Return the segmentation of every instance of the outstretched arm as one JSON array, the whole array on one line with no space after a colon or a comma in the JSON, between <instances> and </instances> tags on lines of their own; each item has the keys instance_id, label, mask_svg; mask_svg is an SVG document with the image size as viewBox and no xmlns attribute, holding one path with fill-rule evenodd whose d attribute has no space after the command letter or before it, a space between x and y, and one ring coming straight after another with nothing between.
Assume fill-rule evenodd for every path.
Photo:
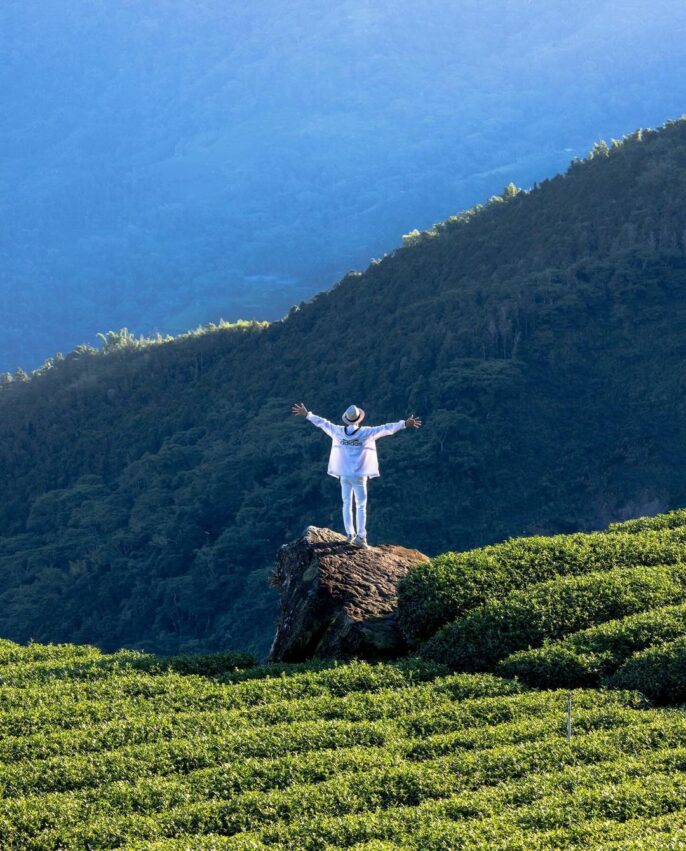
<instances>
[{"instance_id":1,"label":"outstretched arm","mask_svg":"<svg viewBox=\"0 0 686 851\"><path fill-rule=\"evenodd\" d=\"M376 439L393 434L404 428L419 428L422 421L412 415L407 419L392 423L388 423L380 426L372 427L368 430L368 434Z\"/></svg>"},{"instance_id":2,"label":"outstretched arm","mask_svg":"<svg viewBox=\"0 0 686 851\"><path fill-rule=\"evenodd\" d=\"M331 437L333 437L335 433L335 425L326 419L319 417L310 412L302 402L292 406L292 413L297 416L303 416L316 426L322 429L325 433Z\"/></svg>"}]
</instances>

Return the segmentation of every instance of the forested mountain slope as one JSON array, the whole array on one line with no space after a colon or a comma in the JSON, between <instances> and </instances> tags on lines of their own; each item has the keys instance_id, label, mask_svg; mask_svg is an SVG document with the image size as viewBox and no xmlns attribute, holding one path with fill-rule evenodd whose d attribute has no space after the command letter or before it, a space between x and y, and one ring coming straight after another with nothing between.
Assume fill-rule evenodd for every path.
<instances>
[{"instance_id":1,"label":"forested mountain slope","mask_svg":"<svg viewBox=\"0 0 686 851\"><path fill-rule=\"evenodd\" d=\"M498 198L405 240L405 245L270 325L219 328L168 342L140 344L123 335L110 338L104 353L81 348L31 377L5 386L0 393L0 475L4 494L0 514L0 634L14 639L69 640L170 651L234 647L264 652L272 632L276 601L265 580L276 547L308 525L339 526L340 500L336 482L325 475L328 440L309 425L289 416L290 403L301 398L318 413L336 419L351 401L365 407L370 423L400 418L415 409L426 423L418 433L402 433L380 444L382 477L370 486L370 537L435 553L481 545L512 535L594 528L616 519L686 503L686 433L683 360L686 347L686 119L640 133L609 149L599 144L587 159L524 193L511 186Z\"/></svg>"}]
</instances>

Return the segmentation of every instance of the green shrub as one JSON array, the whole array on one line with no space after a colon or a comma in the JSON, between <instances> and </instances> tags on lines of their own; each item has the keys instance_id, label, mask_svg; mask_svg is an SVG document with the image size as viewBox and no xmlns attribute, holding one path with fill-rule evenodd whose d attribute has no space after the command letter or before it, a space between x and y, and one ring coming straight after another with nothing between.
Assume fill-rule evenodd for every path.
<instances>
[{"instance_id":1,"label":"green shrub","mask_svg":"<svg viewBox=\"0 0 686 851\"><path fill-rule=\"evenodd\" d=\"M606 681L609 686L617 688L630 688L639 690L653 701L660 704L686 703L686 636L665 644L648 648L633 655Z\"/></svg>"},{"instance_id":2,"label":"green shrub","mask_svg":"<svg viewBox=\"0 0 686 851\"><path fill-rule=\"evenodd\" d=\"M343 817L347 814L378 812L401 806L416 806L463 792L459 806L452 804L456 817L464 819L491 815L491 805L498 799L503 810L514 801L521 806L540 798L542 783L551 805L539 813L534 826L542 828L560 825L565 815L559 809L563 799L558 780L549 773L574 764L580 769L601 760L613 762L605 773L618 778L632 776L619 761L628 755L686 744L686 720L679 718L612 730L595 730L577 738L570 747L561 749L559 734L518 745L454 754L417 763L389 762L378 767L337 773L317 783L295 783L262 791L249 791L224 798L212 795L193 801L171 789L171 795L158 801L159 811L144 815L137 813L108 814L89 823L71 822L45 832L45 847L102 847L113 838L118 846L128 836L154 839L186 833L223 831L228 834L266 828L267 835L273 822L287 821L297 828L307 818ZM607 797L601 782L582 794L577 815L583 818L600 806L609 814L614 795ZM678 786L676 802L686 806L686 789L680 777L671 777L670 791ZM642 812L652 815L661 804L658 795L644 799ZM32 824L41 819L41 814L32 815ZM303 847L297 842L279 847ZM306 847L326 847L315 842ZM549 775L528 778L533 773ZM516 823L516 813L507 815Z\"/></svg>"},{"instance_id":3,"label":"green shrub","mask_svg":"<svg viewBox=\"0 0 686 851\"><path fill-rule=\"evenodd\" d=\"M446 553L413 568L402 580L399 587L399 612L402 629L410 642L418 643L432 635L436 630L472 609L492 600L502 598L513 590L560 575L580 575L619 567L670 564L686 559L686 527L639 533L594 533L511 539L502 543L463 553Z\"/></svg>"},{"instance_id":4,"label":"green shrub","mask_svg":"<svg viewBox=\"0 0 686 851\"><path fill-rule=\"evenodd\" d=\"M652 531L686 527L686 509L679 509L652 517L641 517L621 522L613 523L608 526L608 532L613 533L630 533L634 534L646 531Z\"/></svg>"},{"instance_id":5,"label":"green shrub","mask_svg":"<svg viewBox=\"0 0 686 851\"><path fill-rule=\"evenodd\" d=\"M603 678L611 674L634 653L657 643L673 640L686 634L686 604L659 608L607 622L571 635L563 640L537 648L515 652L498 664L497 673L507 677L517 677L525 683L541 687L588 687L600 684Z\"/></svg>"},{"instance_id":6,"label":"green shrub","mask_svg":"<svg viewBox=\"0 0 686 851\"><path fill-rule=\"evenodd\" d=\"M296 671L282 671L276 676L264 673L244 678L240 675L255 674L256 668L237 671L215 679L188 677L169 671L142 671L115 665L100 669L98 677L84 679L76 662L74 677L62 676L45 680L34 675L36 664L16 672L8 681L3 670L0 674L0 714L7 710L23 720L35 712L44 713L49 706L69 725L70 714L79 712L87 705L96 706L99 718L106 707L124 700L133 701L146 700L146 705L177 711L189 710L195 707L225 709L275 703L281 700L386 690L435 679L437 673L446 674L449 670L444 666L413 658L398 664L354 662L343 665L329 663L326 668L302 666L292 666ZM227 675L232 682L228 686L220 681Z\"/></svg>"},{"instance_id":7,"label":"green shrub","mask_svg":"<svg viewBox=\"0 0 686 851\"><path fill-rule=\"evenodd\" d=\"M504 598L478 608L440 630L421 649L421 656L441 662L456 670L483 671L492 669L498 661L517 650L541 645L546 639L557 639L604 621L682 600L686 592L686 564L664 566L623 568L582 576L561 577L534 585L524 590L512 592Z\"/></svg>"},{"instance_id":8,"label":"green shrub","mask_svg":"<svg viewBox=\"0 0 686 851\"><path fill-rule=\"evenodd\" d=\"M89 645L57 644L42 644L31 642L26 645L22 645L2 638L0 642L0 665L10 664L20 662L31 662L45 660L61 660L73 663L76 659L94 659L99 658L103 655L99 649Z\"/></svg>"},{"instance_id":9,"label":"green shrub","mask_svg":"<svg viewBox=\"0 0 686 851\"><path fill-rule=\"evenodd\" d=\"M598 684L606 670L608 654L586 653L569 648L564 642L556 642L539 648L517 651L499 662L496 669L503 676L517 678L523 682L538 687L552 687L549 683L554 683L554 687L590 687Z\"/></svg>"},{"instance_id":10,"label":"green shrub","mask_svg":"<svg viewBox=\"0 0 686 851\"><path fill-rule=\"evenodd\" d=\"M350 688L354 679L363 687L373 687L380 679L385 682L389 676L403 682L424 681L449 673L444 666L422 660L413 655L393 661L387 662L369 662L358 660L343 661L334 659L319 659L296 663L269 663L223 673L218 678L221 683L235 684L251 680L265 680L282 679L303 675L308 676L322 672L322 676L317 678L322 682L334 683L340 681L345 682L344 689Z\"/></svg>"},{"instance_id":11,"label":"green shrub","mask_svg":"<svg viewBox=\"0 0 686 851\"><path fill-rule=\"evenodd\" d=\"M195 655L187 654L167 657L151 656L142 657L140 661L136 661L133 666L145 670L170 670L185 674L194 674L208 676L215 676L227 672L245 669L249 669L255 665L255 658L250 654L235 652L224 652L215 654Z\"/></svg>"}]
</instances>

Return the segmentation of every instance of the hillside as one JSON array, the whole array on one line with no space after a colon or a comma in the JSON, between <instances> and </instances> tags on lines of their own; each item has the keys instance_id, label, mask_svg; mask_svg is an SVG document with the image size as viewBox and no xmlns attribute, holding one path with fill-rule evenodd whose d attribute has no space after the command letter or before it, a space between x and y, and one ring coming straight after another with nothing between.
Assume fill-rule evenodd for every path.
<instances>
[{"instance_id":1,"label":"hillside","mask_svg":"<svg viewBox=\"0 0 686 851\"><path fill-rule=\"evenodd\" d=\"M682 509L663 515L613 524L604 532L515 539L466 553L445 553L412 568L399 583L399 617L404 634L423 659L463 672L494 672L534 687L635 688L660 704L686 704L686 511Z\"/></svg>"},{"instance_id":2,"label":"hillside","mask_svg":"<svg viewBox=\"0 0 686 851\"><path fill-rule=\"evenodd\" d=\"M103 353L83 348L0 390L0 531L0 634L16 640L68 641L169 652L234 648L265 654L274 624L277 601L265 582L276 548L310 524L338 528L340 507L336 483L325 475L326 439L289 414L291 401L302 399L317 412L334 419L352 400L366 408L370 423L394 420L416 409L426 424L417 434L401 434L380 445L382 477L370 486L370 539L414 547L428 554L465 550L516 536L598 529L610 522L686 504L686 379L682 370L686 318L686 119L653 131L638 132L610 148L598 145L587 159L524 193L511 186L487 203L406 238L404 245L269 326L220 327L167 342L137 342L125 335L111 335Z\"/></svg>"},{"instance_id":3,"label":"hillside","mask_svg":"<svg viewBox=\"0 0 686 851\"><path fill-rule=\"evenodd\" d=\"M686 46L673 0L653 0L648 16L640 4L626 5L619 17L611 0L577 0L573 15L562 1L534 5L488 0L458 4L433 0L419 17L412 0L290 0L286 15L281 0L227 4L222 0L188 4L162 0L111 4L86 0L5 0L0 6L0 47L4 82L0 94L0 291L6 300L0 320L0 370L36 367L48 353L95 341L95 332L125 325L139 333L175 333L217 317L275 319L284 315L289 307L387 250L412 227L424 227L496 191L509 179L527 187L588 149L599 136L618 136L635 125L654 126L684 109Z\"/></svg>"},{"instance_id":4,"label":"hillside","mask_svg":"<svg viewBox=\"0 0 686 851\"><path fill-rule=\"evenodd\" d=\"M23 648L5 642L1 648L0 838L6 851L121 847L159 851L278 848L319 851L322 847L366 849L464 849L657 848L661 838L684 839L686 719L682 713L645 708L638 693L579 690L573 693L574 726L570 744L565 741L566 691L528 692L516 684L487 675L448 675L435 668L408 664L371 666L363 663L238 670L214 677L163 669L139 670L132 652L100 657L91 647L31 645Z\"/></svg>"},{"instance_id":5,"label":"hillside","mask_svg":"<svg viewBox=\"0 0 686 851\"><path fill-rule=\"evenodd\" d=\"M330 660L257 666L245 653L161 658L128 650L109 655L85 645L0 644L0 845L8 851L35 851L122 848L138 851L220 851L355 849L359 851L570 851L645 851L682 847L686 840L686 510L615 525L601 533L517 539L470 553L446 553L412 568L401 581L400 616L409 636L429 635L417 655L375 664Z\"/></svg>"}]
</instances>

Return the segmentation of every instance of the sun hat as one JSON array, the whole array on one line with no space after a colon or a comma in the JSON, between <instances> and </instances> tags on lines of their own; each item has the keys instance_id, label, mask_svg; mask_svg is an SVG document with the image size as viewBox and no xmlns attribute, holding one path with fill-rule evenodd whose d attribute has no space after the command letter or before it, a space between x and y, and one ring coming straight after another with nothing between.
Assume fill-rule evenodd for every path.
<instances>
[{"instance_id":1,"label":"sun hat","mask_svg":"<svg viewBox=\"0 0 686 851\"><path fill-rule=\"evenodd\" d=\"M342 420L347 424L352 425L361 422L364 418L365 414L364 410L354 405L350 405L342 415Z\"/></svg>"}]
</instances>

